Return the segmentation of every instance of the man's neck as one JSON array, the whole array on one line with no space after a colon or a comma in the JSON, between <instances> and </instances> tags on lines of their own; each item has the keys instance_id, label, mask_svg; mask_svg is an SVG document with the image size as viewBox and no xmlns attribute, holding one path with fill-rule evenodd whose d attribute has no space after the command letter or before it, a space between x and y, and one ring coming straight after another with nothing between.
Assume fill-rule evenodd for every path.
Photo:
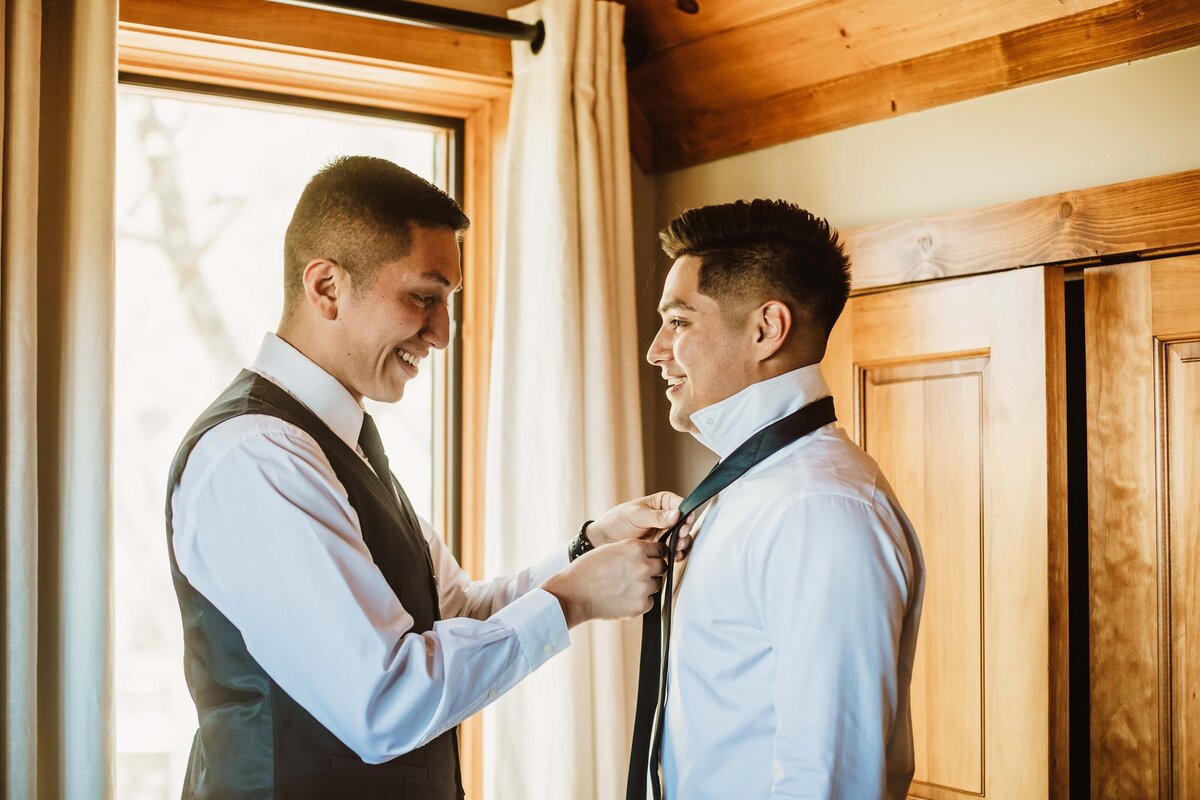
<instances>
[{"instance_id":1,"label":"man's neck","mask_svg":"<svg viewBox=\"0 0 1200 800\"><path fill-rule=\"evenodd\" d=\"M275 335L302 354L311 361L336 379L361 406L363 400L362 396L355 392L335 366L336 360L329 351L329 340L306 332L303 326L281 322Z\"/></svg>"}]
</instances>

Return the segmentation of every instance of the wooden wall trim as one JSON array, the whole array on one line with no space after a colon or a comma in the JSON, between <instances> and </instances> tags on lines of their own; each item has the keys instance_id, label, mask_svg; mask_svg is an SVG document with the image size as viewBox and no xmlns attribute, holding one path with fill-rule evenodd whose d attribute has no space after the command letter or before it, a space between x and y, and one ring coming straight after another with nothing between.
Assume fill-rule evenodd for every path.
<instances>
[{"instance_id":1,"label":"wooden wall trim","mask_svg":"<svg viewBox=\"0 0 1200 800\"><path fill-rule=\"evenodd\" d=\"M218 17L229 9L265 5L229 0L203 3L157 3L146 0L123 0L118 38L118 66L123 72L449 117L464 120L464 211L472 221L463 248L462 448L464 453L482 453L486 442L487 401L500 209L499 179L506 136L511 82L508 77L435 68L427 64L360 56L351 52L323 51L270 41L266 33L279 28L256 29L255 38L241 39L211 33L231 26L196 16L203 8ZM484 577L483 509L484 505L484 458L465 457L461 466L461 565L474 578ZM469 797L482 797L482 723L478 714L460 725L463 782ZM147 19L179 25L193 24L204 30L159 27L145 23ZM313 12L286 6L271 6L287 12ZM187 7L189 14L181 14L175 6ZM291 41L302 37L279 37Z\"/></svg>"},{"instance_id":2,"label":"wooden wall trim","mask_svg":"<svg viewBox=\"0 0 1200 800\"><path fill-rule=\"evenodd\" d=\"M1047 493L1048 537L1047 572L1048 584L1049 746L1049 772L1050 798L1071 798L1070 765L1071 744L1070 643L1071 625L1070 612L1068 487L1067 329L1064 274L1061 268L1046 268L1043 308L1046 375L1046 432L1047 478L1051 490ZM1076 794L1083 794L1083 787L1077 787Z\"/></svg>"},{"instance_id":3,"label":"wooden wall trim","mask_svg":"<svg viewBox=\"0 0 1200 800\"><path fill-rule=\"evenodd\" d=\"M855 292L908 283L1038 265L1099 263L1110 258L1146 255L1200 247L1200 169L1069 192L983 208L850 230L843 233L853 272L853 288Z\"/></svg>"},{"instance_id":4,"label":"wooden wall trim","mask_svg":"<svg viewBox=\"0 0 1200 800\"><path fill-rule=\"evenodd\" d=\"M1200 19L1194 0L1125 0L927 54L792 89L742 108L675 114L655 128L652 171L659 172L690 166L813 135L1160 54L1200 44Z\"/></svg>"},{"instance_id":5,"label":"wooden wall trim","mask_svg":"<svg viewBox=\"0 0 1200 800\"><path fill-rule=\"evenodd\" d=\"M511 48L507 41L483 36L401 24L268 2L264 0L121 0L119 12L121 22L232 39L243 43L258 42L274 46L285 46L329 54L338 53L462 74L511 80Z\"/></svg>"}]
</instances>

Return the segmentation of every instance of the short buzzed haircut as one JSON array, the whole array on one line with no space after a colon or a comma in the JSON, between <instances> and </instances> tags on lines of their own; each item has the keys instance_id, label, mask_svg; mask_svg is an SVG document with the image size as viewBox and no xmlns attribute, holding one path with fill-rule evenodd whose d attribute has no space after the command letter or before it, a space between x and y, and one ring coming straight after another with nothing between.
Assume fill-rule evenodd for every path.
<instances>
[{"instance_id":1,"label":"short buzzed haircut","mask_svg":"<svg viewBox=\"0 0 1200 800\"><path fill-rule=\"evenodd\" d=\"M785 303L793 314L803 313L827 336L845 306L850 287L849 261L837 232L826 221L787 201L759 199L690 209L673 221L658 235L663 249L672 260L689 254L700 259L698 282L700 292L721 302L723 316L727 308L734 312L774 299Z\"/></svg>"},{"instance_id":2,"label":"short buzzed haircut","mask_svg":"<svg viewBox=\"0 0 1200 800\"><path fill-rule=\"evenodd\" d=\"M461 235L469 226L469 220L457 203L442 190L408 170L382 158L363 156L337 157L312 177L301 194L284 237L284 316L290 316L296 302L303 294L303 273L308 264L319 258L334 261L351 275L357 292L371 287L381 265L403 258L411 250L414 226L450 228Z\"/></svg>"}]
</instances>

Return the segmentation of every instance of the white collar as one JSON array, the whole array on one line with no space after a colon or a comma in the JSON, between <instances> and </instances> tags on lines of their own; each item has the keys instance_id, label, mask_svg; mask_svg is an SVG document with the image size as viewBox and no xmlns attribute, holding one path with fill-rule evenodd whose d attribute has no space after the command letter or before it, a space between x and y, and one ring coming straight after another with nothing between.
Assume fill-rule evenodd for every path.
<instances>
[{"instance_id":1,"label":"white collar","mask_svg":"<svg viewBox=\"0 0 1200 800\"><path fill-rule=\"evenodd\" d=\"M812 364L769 379L752 384L732 396L693 413L690 418L698 430L693 436L723 459L757 432L809 403L830 395L830 391L822 375L819 364Z\"/></svg>"},{"instance_id":2,"label":"white collar","mask_svg":"<svg viewBox=\"0 0 1200 800\"><path fill-rule=\"evenodd\" d=\"M315 414L341 439L352 449L356 448L364 416L364 409L338 380L294 347L273 333L268 332L264 336L260 349L252 367L254 371L281 387Z\"/></svg>"}]
</instances>

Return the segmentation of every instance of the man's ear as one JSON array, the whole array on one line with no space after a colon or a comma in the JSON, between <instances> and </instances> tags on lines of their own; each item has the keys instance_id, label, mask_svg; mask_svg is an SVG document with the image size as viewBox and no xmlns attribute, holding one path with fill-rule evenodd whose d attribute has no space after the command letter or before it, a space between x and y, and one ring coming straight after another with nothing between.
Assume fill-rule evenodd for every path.
<instances>
[{"instance_id":1,"label":"man's ear","mask_svg":"<svg viewBox=\"0 0 1200 800\"><path fill-rule=\"evenodd\" d=\"M772 300L765 303L755 312L756 336L756 348L759 361L764 361L776 355L786 342L791 331L793 320L792 314L787 305L779 301Z\"/></svg>"},{"instance_id":2,"label":"man's ear","mask_svg":"<svg viewBox=\"0 0 1200 800\"><path fill-rule=\"evenodd\" d=\"M323 319L330 321L336 320L338 316L338 304L343 292L347 291L349 275L336 262L326 259L315 259L306 266L303 275L304 292L307 301Z\"/></svg>"}]
</instances>

